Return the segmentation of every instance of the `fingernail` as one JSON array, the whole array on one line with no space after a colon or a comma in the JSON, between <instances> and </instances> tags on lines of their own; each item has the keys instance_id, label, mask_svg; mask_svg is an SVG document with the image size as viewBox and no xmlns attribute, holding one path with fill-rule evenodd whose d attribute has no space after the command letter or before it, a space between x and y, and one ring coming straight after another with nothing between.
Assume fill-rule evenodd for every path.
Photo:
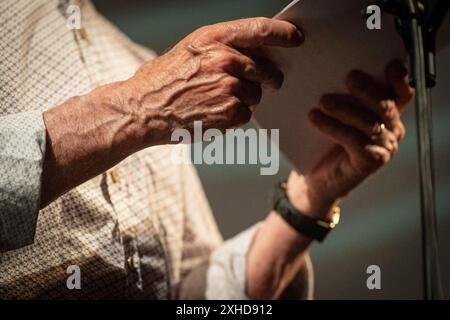
<instances>
[{"instance_id":1,"label":"fingernail","mask_svg":"<svg viewBox=\"0 0 450 320\"><path fill-rule=\"evenodd\" d=\"M303 44L304 42L304 36L302 32L301 31L297 29L296 32L296 36L294 36L295 40L294 39L295 46L299 46Z\"/></svg>"},{"instance_id":2,"label":"fingernail","mask_svg":"<svg viewBox=\"0 0 450 320\"><path fill-rule=\"evenodd\" d=\"M305 34L301 29L301 27L292 21L287 21L296 27L296 31L298 36L297 40L298 38L297 44L300 45L305 42Z\"/></svg>"}]
</instances>

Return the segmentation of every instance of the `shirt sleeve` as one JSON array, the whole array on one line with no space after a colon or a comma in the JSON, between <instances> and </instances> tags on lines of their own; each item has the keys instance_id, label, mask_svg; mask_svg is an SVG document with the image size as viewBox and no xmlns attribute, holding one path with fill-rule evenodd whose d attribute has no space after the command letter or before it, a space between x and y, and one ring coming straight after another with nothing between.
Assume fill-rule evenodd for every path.
<instances>
[{"instance_id":1,"label":"shirt sleeve","mask_svg":"<svg viewBox=\"0 0 450 320\"><path fill-rule=\"evenodd\" d=\"M220 247L213 252L209 260L209 266L206 277L207 284L205 294L205 299L235 299L244 300L249 299L246 294L246 270L247 254L259 225L256 225L233 238L227 241ZM282 299L312 299L312 282L313 282L311 262L307 254L305 262L305 267L300 270L293 281L283 294Z\"/></svg>"},{"instance_id":2,"label":"shirt sleeve","mask_svg":"<svg viewBox=\"0 0 450 320\"><path fill-rule=\"evenodd\" d=\"M180 281L174 289L176 299L209 299L213 300L248 299L246 292L246 265L247 255L255 235L261 224L257 224L234 237L224 242L222 240L195 169L191 166L187 166L185 170L185 187L183 191L186 196L186 217L183 244ZM283 295L282 299L312 299L313 276L310 258L306 254L305 267L301 269Z\"/></svg>"},{"instance_id":3,"label":"shirt sleeve","mask_svg":"<svg viewBox=\"0 0 450 320\"><path fill-rule=\"evenodd\" d=\"M41 186L42 167L45 154L46 132L42 112L33 111L1 116L0 119L0 252L3 252L20 248L33 243L39 209Z\"/></svg>"},{"instance_id":4,"label":"shirt sleeve","mask_svg":"<svg viewBox=\"0 0 450 320\"><path fill-rule=\"evenodd\" d=\"M247 254L259 225L259 224L246 230L235 237L225 242L211 253L208 260L194 269L184 280L180 287L180 298L185 299L231 300L248 300L246 293L246 268ZM310 256L306 254L304 267L298 273L280 298L282 299L297 300L313 298L313 271Z\"/></svg>"}]
</instances>

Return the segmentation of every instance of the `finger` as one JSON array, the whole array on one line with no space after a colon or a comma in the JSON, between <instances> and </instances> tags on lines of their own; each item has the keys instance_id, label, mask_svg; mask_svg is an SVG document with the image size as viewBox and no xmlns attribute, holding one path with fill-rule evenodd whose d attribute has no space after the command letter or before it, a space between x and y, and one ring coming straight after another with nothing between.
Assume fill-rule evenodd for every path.
<instances>
[{"instance_id":1,"label":"finger","mask_svg":"<svg viewBox=\"0 0 450 320\"><path fill-rule=\"evenodd\" d=\"M361 105L365 107L376 114L387 127L390 131L397 127L400 120L400 114L395 101L393 99L389 99L389 95L386 88L370 76L360 71L352 71L347 78L347 86L351 94L361 101Z\"/></svg>"},{"instance_id":2,"label":"finger","mask_svg":"<svg viewBox=\"0 0 450 320\"><path fill-rule=\"evenodd\" d=\"M377 145L385 149L392 155L396 154L398 150L398 140L394 133L388 130L384 129L378 134L374 134L371 136L371 140L372 144Z\"/></svg>"},{"instance_id":3,"label":"finger","mask_svg":"<svg viewBox=\"0 0 450 320\"><path fill-rule=\"evenodd\" d=\"M314 109L309 113L309 117L312 123L325 135L331 139L336 143L342 146L349 155L355 156L355 155L359 156L363 146L367 140L359 131L344 124L331 117L330 117L325 114L319 109Z\"/></svg>"},{"instance_id":4,"label":"finger","mask_svg":"<svg viewBox=\"0 0 450 320\"><path fill-rule=\"evenodd\" d=\"M363 133L367 138L371 138L374 133L374 128L379 121L378 117L374 113L367 110L358 104L360 103L350 95L342 94L328 94L321 97L320 103L322 110L327 116L331 117L348 126L356 129Z\"/></svg>"},{"instance_id":5,"label":"finger","mask_svg":"<svg viewBox=\"0 0 450 320\"><path fill-rule=\"evenodd\" d=\"M236 52L227 71L236 76L259 84L265 89L276 90L281 88L284 78L283 72L279 69L275 63L269 59L261 56L256 57L252 57Z\"/></svg>"},{"instance_id":6,"label":"finger","mask_svg":"<svg viewBox=\"0 0 450 320\"><path fill-rule=\"evenodd\" d=\"M406 106L412 99L414 95L414 89L409 86L409 82L408 71L400 60L394 60L387 66L385 74L388 84L392 87L395 98L400 112L402 112Z\"/></svg>"},{"instance_id":7,"label":"finger","mask_svg":"<svg viewBox=\"0 0 450 320\"><path fill-rule=\"evenodd\" d=\"M250 18L217 24L214 29L211 28L214 40L224 43L224 44L240 48L254 48L262 46L269 46L292 47L299 46L303 41L303 36L296 26L289 22L277 19L261 18Z\"/></svg>"},{"instance_id":8,"label":"finger","mask_svg":"<svg viewBox=\"0 0 450 320\"><path fill-rule=\"evenodd\" d=\"M367 137L372 139L375 135L379 134L380 129L382 125L379 118L372 112L361 106L359 101L352 96L344 94L327 94L321 98L320 103L323 112L327 115L341 122L362 132ZM405 136L405 128L402 121L392 123L393 127L391 131L386 129L382 131L392 132L391 136L395 137L398 142Z\"/></svg>"},{"instance_id":9,"label":"finger","mask_svg":"<svg viewBox=\"0 0 450 320\"><path fill-rule=\"evenodd\" d=\"M235 96L239 98L246 107L254 106L259 104L262 98L262 90L261 86L255 83L245 80L240 80L240 84L235 88L234 92Z\"/></svg>"},{"instance_id":10,"label":"finger","mask_svg":"<svg viewBox=\"0 0 450 320\"><path fill-rule=\"evenodd\" d=\"M386 149L380 146L376 145L365 145L364 150L369 154L371 158L377 161L380 165L385 164L389 162L391 158L391 153Z\"/></svg>"},{"instance_id":11,"label":"finger","mask_svg":"<svg viewBox=\"0 0 450 320\"><path fill-rule=\"evenodd\" d=\"M393 153L384 146L369 142L364 135L362 135L359 131L347 126L332 118L322 113L320 109L313 109L309 115L312 122L321 132L330 138L336 143L342 147L351 158L357 159L370 160L367 164L371 165L375 165L375 169L391 160Z\"/></svg>"}]
</instances>

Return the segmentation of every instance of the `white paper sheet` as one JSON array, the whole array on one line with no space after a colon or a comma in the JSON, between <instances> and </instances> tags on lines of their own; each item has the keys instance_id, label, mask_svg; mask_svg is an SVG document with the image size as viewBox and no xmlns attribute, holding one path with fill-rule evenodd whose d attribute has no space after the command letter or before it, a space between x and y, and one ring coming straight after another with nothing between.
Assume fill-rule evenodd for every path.
<instances>
[{"instance_id":1,"label":"white paper sheet","mask_svg":"<svg viewBox=\"0 0 450 320\"><path fill-rule=\"evenodd\" d=\"M345 77L352 70L356 68L367 72L375 76L382 77L385 65L393 59L406 57L402 40L395 29L393 17L387 14L382 17L381 30L369 30L362 15L363 10L370 0L349 0L341 1L319 0L296 0L275 17L293 22L301 28L305 34L305 43L297 49L270 49L271 53L280 64L285 73L285 82L283 87L278 93L269 93L264 96L261 104L255 112L254 119L258 126L271 129L280 129L280 148L295 168L302 172L309 170L330 145L329 140L322 136L309 122L307 115L310 109L316 106L321 95L328 93L345 92ZM448 16L439 38L442 46L444 40L449 40L450 20Z\"/></svg>"}]
</instances>

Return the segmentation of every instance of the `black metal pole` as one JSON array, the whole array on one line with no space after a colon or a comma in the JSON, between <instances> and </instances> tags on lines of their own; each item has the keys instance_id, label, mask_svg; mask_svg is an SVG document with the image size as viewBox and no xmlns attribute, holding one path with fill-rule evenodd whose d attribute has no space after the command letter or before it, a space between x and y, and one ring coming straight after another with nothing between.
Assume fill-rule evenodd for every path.
<instances>
[{"instance_id":1,"label":"black metal pole","mask_svg":"<svg viewBox=\"0 0 450 320\"><path fill-rule=\"evenodd\" d=\"M414 0L380 0L377 4L381 6L385 12L395 15L398 29L403 39L410 56L410 63L411 83L416 89L416 116L418 143L421 211L422 253L424 299L429 300L443 299L440 277L438 247L437 222L436 215L434 173L432 145L432 122L431 89L436 83L435 48L435 40L438 29L446 15L449 6L450 0L440 0L423 2Z\"/></svg>"},{"instance_id":2,"label":"black metal pole","mask_svg":"<svg viewBox=\"0 0 450 320\"><path fill-rule=\"evenodd\" d=\"M414 48L411 61L415 71L416 77L415 81L416 95L416 117L418 141L419 165L421 204L421 220L423 260L424 285L424 298L428 300L442 299L438 253L438 246L436 216L434 181L434 176L432 160L432 149L431 106L428 97L428 90L426 84L426 77L422 29L417 20L412 20L411 25L412 39Z\"/></svg>"}]
</instances>

